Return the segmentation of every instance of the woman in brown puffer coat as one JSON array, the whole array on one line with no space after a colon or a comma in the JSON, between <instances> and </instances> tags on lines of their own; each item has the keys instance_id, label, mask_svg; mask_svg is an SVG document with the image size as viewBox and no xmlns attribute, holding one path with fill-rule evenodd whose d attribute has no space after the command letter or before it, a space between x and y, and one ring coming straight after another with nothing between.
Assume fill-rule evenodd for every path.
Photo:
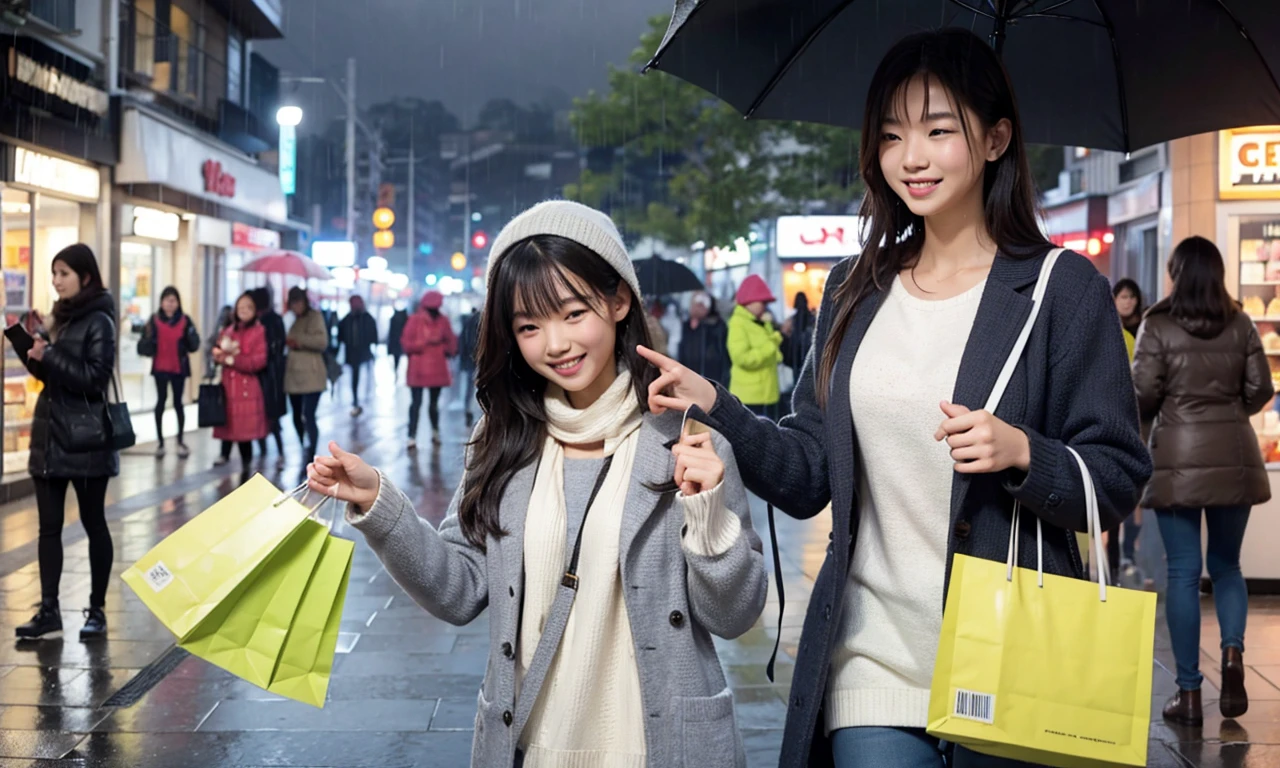
<instances>
[{"instance_id":1,"label":"woman in brown puffer coat","mask_svg":"<svg viewBox=\"0 0 1280 768\"><path fill-rule=\"evenodd\" d=\"M1174 284L1172 295L1151 308L1139 331L1132 371L1143 421L1155 419L1149 442L1155 470L1141 505L1154 508L1166 551L1169 576L1167 618L1176 662L1179 691L1164 708L1163 717L1181 725L1202 725L1199 660L1200 634L1201 517L1208 528L1207 561L1222 638L1222 680L1220 706L1223 717L1238 717L1247 710L1242 654L1248 603L1247 589L1238 561L1251 507L1270 500L1270 483L1249 417L1263 409L1274 395L1270 369L1256 326L1225 290L1223 258L1213 242L1194 236L1179 244L1170 258L1169 272Z\"/></svg>"}]
</instances>

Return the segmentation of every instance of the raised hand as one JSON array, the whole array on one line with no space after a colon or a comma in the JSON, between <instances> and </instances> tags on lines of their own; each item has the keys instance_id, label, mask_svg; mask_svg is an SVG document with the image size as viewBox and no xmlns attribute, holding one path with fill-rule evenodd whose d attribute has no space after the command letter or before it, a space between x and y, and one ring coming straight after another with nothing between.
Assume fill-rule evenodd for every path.
<instances>
[{"instance_id":1,"label":"raised hand","mask_svg":"<svg viewBox=\"0 0 1280 768\"><path fill-rule=\"evenodd\" d=\"M716 403L716 389L708 380L672 359L644 346L637 346L637 352L660 371L660 376L649 387L649 409L657 415L669 409L685 411L692 405L696 405L705 412L709 412Z\"/></svg>"}]
</instances>

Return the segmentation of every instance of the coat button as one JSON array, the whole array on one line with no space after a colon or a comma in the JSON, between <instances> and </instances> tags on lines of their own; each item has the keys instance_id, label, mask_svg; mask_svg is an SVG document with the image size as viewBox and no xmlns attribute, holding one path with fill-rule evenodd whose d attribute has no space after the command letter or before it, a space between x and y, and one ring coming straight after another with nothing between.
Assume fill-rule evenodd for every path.
<instances>
[{"instance_id":1,"label":"coat button","mask_svg":"<svg viewBox=\"0 0 1280 768\"><path fill-rule=\"evenodd\" d=\"M514 588L513 586L509 586L509 595L510 597L514 597Z\"/></svg>"},{"instance_id":2,"label":"coat button","mask_svg":"<svg viewBox=\"0 0 1280 768\"><path fill-rule=\"evenodd\" d=\"M802 708L804 704L804 699L800 696L795 696L792 701L792 706L795 708Z\"/></svg>"},{"instance_id":3,"label":"coat button","mask_svg":"<svg viewBox=\"0 0 1280 768\"><path fill-rule=\"evenodd\" d=\"M501 651L504 656L509 659L512 659L514 655L512 646L510 642L504 642L501 647Z\"/></svg>"},{"instance_id":4,"label":"coat button","mask_svg":"<svg viewBox=\"0 0 1280 768\"><path fill-rule=\"evenodd\" d=\"M678 610L672 611L669 617L669 621L672 626L678 628L684 623L684 615Z\"/></svg>"},{"instance_id":5,"label":"coat button","mask_svg":"<svg viewBox=\"0 0 1280 768\"><path fill-rule=\"evenodd\" d=\"M513 720L513 716L511 710L507 710L503 712L502 719L504 723L508 727L512 725Z\"/></svg>"},{"instance_id":6,"label":"coat button","mask_svg":"<svg viewBox=\"0 0 1280 768\"><path fill-rule=\"evenodd\" d=\"M825 620L830 620L832 611L831 610L831 606L832 605L828 604L824 606L823 615Z\"/></svg>"},{"instance_id":7,"label":"coat button","mask_svg":"<svg viewBox=\"0 0 1280 768\"><path fill-rule=\"evenodd\" d=\"M1052 506L1056 506L1060 504L1062 500L1060 496L1056 493L1052 493L1047 497L1048 504Z\"/></svg>"},{"instance_id":8,"label":"coat button","mask_svg":"<svg viewBox=\"0 0 1280 768\"><path fill-rule=\"evenodd\" d=\"M961 520L956 523L954 530L954 534L957 539L964 540L968 538L971 532L971 524L966 520Z\"/></svg>"}]
</instances>

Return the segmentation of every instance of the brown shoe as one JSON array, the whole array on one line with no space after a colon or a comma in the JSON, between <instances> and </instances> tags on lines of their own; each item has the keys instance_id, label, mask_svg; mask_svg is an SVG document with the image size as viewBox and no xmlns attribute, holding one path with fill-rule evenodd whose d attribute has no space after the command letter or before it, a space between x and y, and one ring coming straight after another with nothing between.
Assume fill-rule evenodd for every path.
<instances>
[{"instance_id":1,"label":"brown shoe","mask_svg":"<svg viewBox=\"0 0 1280 768\"><path fill-rule=\"evenodd\" d=\"M1180 689L1165 705L1163 711L1164 719L1179 725L1198 727L1203 725L1202 702L1202 695L1200 690L1189 691Z\"/></svg>"},{"instance_id":2,"label":"brown shoe","mask_svg":"<svg viewBox=\"0 0 1280 768\"><path fill-rule=\"evenodd\" d=\"M1220 702L1220 710L1223 718L1236 718L1245 714L1248 709L1248 699L1244 684L1245 669L1241 650L1233 647L1223 648L1222 669L1222 688Z\"/></svg>"}]
</instances>

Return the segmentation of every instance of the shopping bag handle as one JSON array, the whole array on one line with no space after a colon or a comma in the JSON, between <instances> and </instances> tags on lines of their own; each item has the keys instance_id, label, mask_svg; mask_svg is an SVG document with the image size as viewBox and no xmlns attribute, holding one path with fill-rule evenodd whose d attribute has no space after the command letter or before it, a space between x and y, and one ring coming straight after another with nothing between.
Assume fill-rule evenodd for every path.
<instances>
[{"instance_id":1,"label":"shopping bag handle","mask_svg":"<svg viewBox=\"0 0 1280 768\"><path fill-rule=\"evenodd\" d=\"M309 518L326 525L327 529L331 532L338 516L336 512L332 515L327 523L320 518L319 511L327 504L332 501L336 501L336 497L320 493L321 499L309 508ZM272 507L277 507L291 498L295 498L301 502L305 502L306 498L312 493L308 482L304 482L289 491L283 493L272 502Z\"/></svg>"},{"instance_id":2,"label":"shopping bag handle","mask_svg":"<svg viewBox=\"0 0 1280 768\"><path fill-rule=\"evenodd\" d=\"M1105 554L1102 543L1100 514L1096 491L1091 475L1083 459L1074 448L1066 446L1067 451L1073 456L1080 469L1086 502L1086 523L1090 545L1093 551L1091 559L1096 567L1100 602L1106 602L1108 581L1107 568L1103 566ZM1012 581L1017 561L1019 530L1023 510L1020 502L1015 502L1006 562L1007 570L1007 580ZM1037 570L1038 586L1044 588L1043 560L1043 522L1037 514L1036 519Z\"/></svg>"}]
</instances>

